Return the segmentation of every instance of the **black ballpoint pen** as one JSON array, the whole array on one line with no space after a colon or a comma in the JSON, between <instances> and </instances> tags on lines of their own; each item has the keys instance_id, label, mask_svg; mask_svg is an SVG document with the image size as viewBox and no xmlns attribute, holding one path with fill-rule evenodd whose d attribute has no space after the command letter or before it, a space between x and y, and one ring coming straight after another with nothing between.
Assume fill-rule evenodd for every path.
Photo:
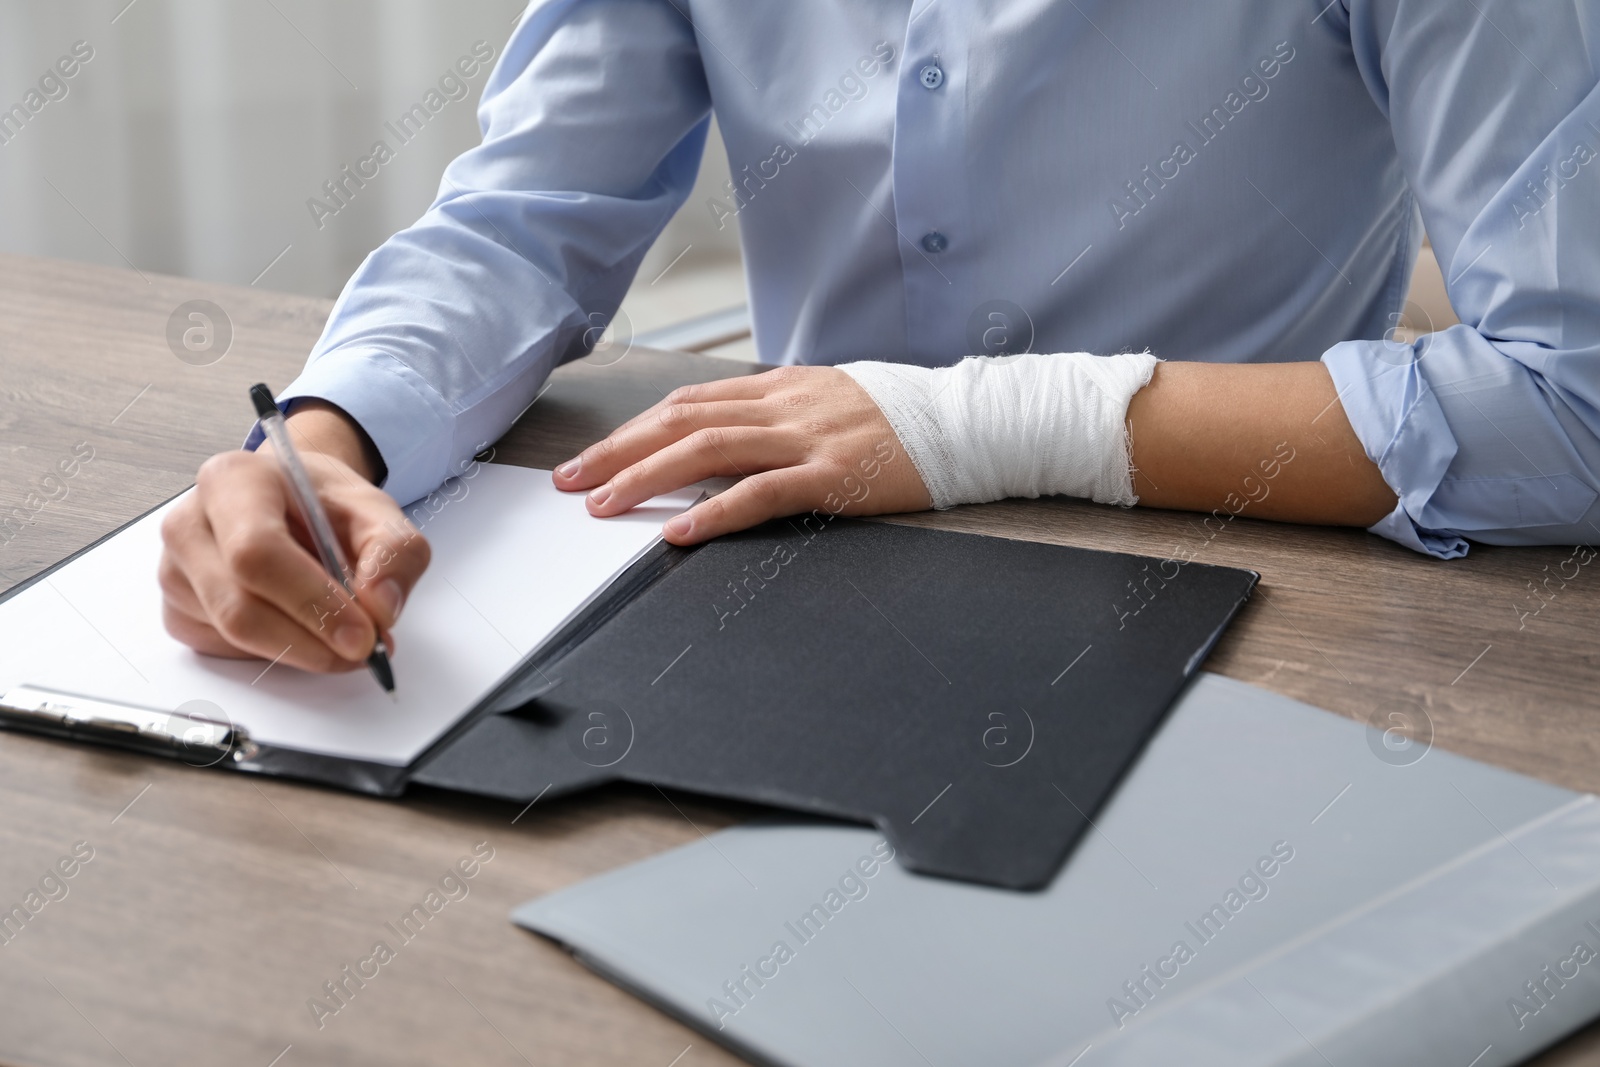
<instances>
[{"instance_id":1,"label":"black ballpoint pen","mask_svg":"<svg viewBox=\"0 0 1600 1067\"><path fill-rule=\"evenodd\" d=\"M324 568L354 602L355 592L351 579L352 573L320 500L291 441L285 420L266 385L257 383L250 388L250 395L262 428L285 475ZM366 664L383 689L394 699L395 684L386 646L380 634Z\"/></svg>"}]
</instances>

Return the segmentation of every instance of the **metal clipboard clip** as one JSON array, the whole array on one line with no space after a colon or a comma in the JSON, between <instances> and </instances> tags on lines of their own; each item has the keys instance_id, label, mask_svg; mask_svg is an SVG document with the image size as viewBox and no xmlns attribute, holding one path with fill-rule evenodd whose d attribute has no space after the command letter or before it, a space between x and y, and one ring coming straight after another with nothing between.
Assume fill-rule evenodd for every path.
<instances>
[{"instance_id":1,"label":"metal clipboard clip","mask_svg":"<svg viewBox=\"0 0 1600 1067\"><path fill-rule=\"evenodd\" d=\"M245 729L228 722L177 711L163 711L31 686L18 686L0 694L0 723L31 732L95 741L175 757L199 766L210 766L229 758L239 762L250 758L259 750Z\"/></svg>"}]
</instances>

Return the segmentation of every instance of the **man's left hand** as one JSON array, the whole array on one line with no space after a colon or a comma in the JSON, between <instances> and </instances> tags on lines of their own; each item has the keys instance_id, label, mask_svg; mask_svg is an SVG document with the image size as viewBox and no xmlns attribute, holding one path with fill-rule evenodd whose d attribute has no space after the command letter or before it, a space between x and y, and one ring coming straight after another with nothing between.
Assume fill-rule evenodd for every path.
<instances>
[{"instance_id":1,"label":"man's left hand","mask_svg":"<svg viewBox=\"0 0 1600 1067\"><path fill-rule=\"evenodd\" d=\"M680 388L556 470L554 484L564 491L589 490L587 509L595 516L613 516L657 496L714 476L742 476L738 484L665 523L664 536L674 544L689 545L783 516L820 509L832 514L860 515L923 510L931 507L931 497L887 420L867 393L847 374L830 366L788 366L759 374Z\"/></svg>"}]
</instances>

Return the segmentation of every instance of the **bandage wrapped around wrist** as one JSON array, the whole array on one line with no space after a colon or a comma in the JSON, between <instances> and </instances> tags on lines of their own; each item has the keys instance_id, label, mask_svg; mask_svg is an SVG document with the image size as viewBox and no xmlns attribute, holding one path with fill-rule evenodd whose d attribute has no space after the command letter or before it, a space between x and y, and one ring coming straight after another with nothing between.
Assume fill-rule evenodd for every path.
<instances>
[{"instance_id":1,"label":"bandage wrapped around wrist","mask_svg":"<svg viewBox=\"0 0 1600 1067\"><path fill-rule=\"evenodd\" d=\"M866 391L882 411L923 480L936 508L1008 498L1064 494L1122 506L1135 505L1126 414L1132 395L1150 381L1158 360L1148 353L1099 356L1083 353L968 358L952 367L930 368L894 363L862 362L839 365Z\"/></svg>"}]
</instances>

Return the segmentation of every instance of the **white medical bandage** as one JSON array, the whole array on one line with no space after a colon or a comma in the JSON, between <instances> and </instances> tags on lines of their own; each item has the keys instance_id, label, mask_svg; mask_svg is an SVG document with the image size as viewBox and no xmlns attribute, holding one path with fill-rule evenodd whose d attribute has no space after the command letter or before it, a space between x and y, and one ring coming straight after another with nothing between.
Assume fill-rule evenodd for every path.
<instances>
[{"instance_id":1,"label":"white medical bandage","mask_svg":"<svg viewBox=\"0 0 1600 1067\"><path fill-rule=\"evenodd\" d=\"M927 368L897 363L863 362L840 365L878 404L925 483L936 509L1013 497L1064 494L1122 506L1138 503L1132 486L1130 446L1125 421L1131 396L1150 381L1158 359L1148 353L1097 356L1085 353L968 358L953 367Z\"/></svg>"}]
</instances>

